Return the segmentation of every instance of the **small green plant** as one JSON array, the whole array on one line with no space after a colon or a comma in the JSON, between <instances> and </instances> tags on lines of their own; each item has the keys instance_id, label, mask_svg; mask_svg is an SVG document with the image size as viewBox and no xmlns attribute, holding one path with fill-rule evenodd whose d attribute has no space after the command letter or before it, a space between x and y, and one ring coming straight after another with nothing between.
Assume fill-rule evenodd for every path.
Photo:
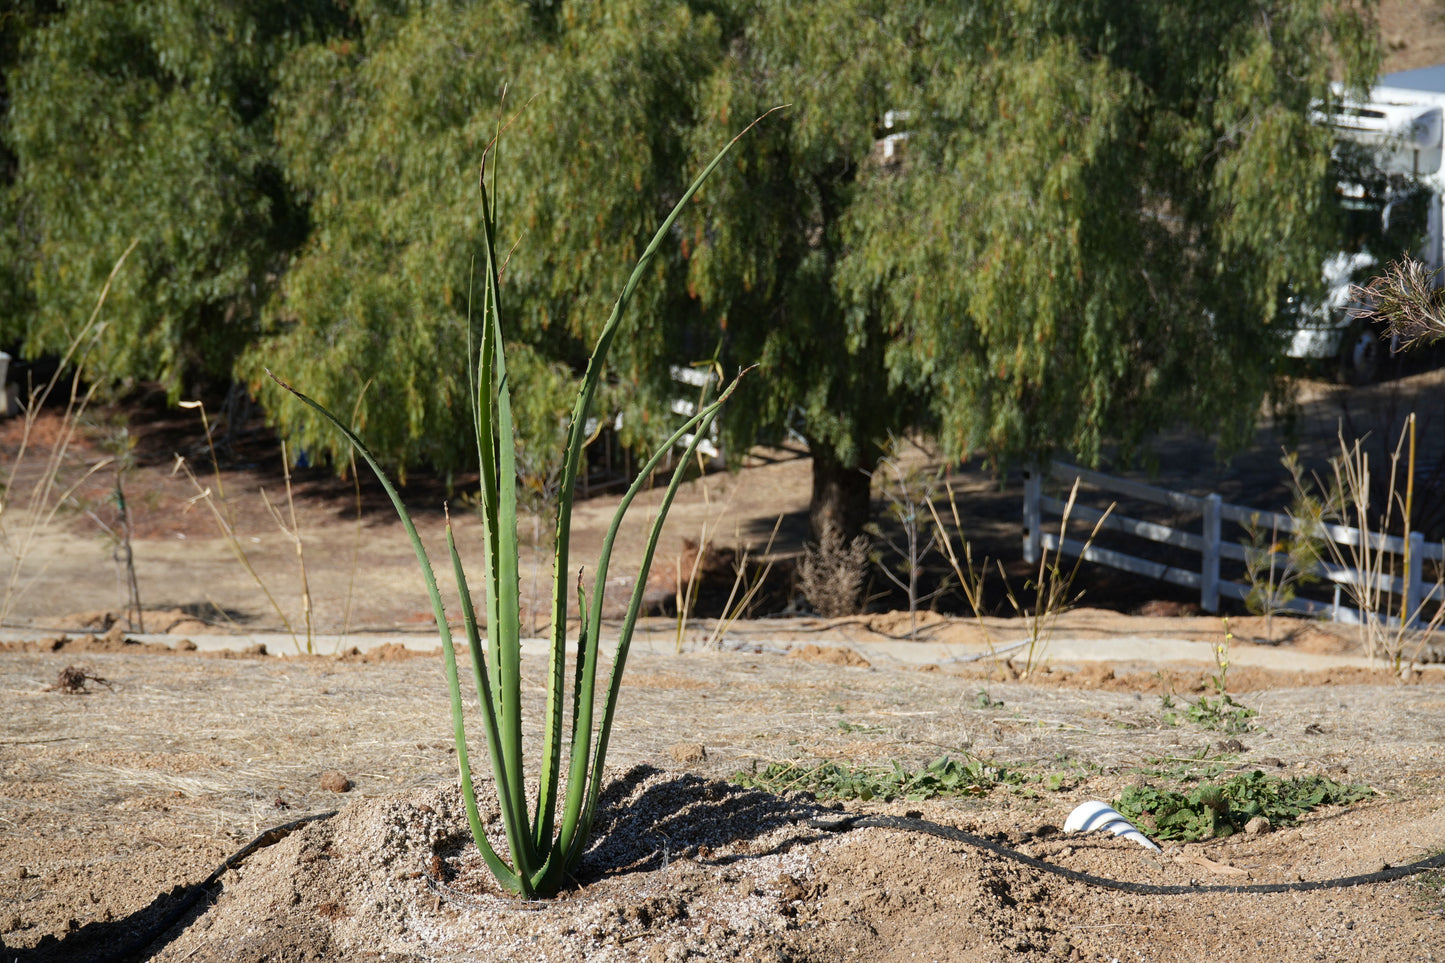
<instances>
[{"instance_id":1,"label":"small green plant","mask_svg":"<svg viewBox=\"0 0 1445 963\"><path fill-rule=\"evenodd\" d=\"M1192 721L1204 728L1219 730L1231 734L1246 732L1252 728L1251 720L1257 715L1257 710L1239 703L1226 693L1213 700L1203 696L1188 708L1187 715Z\"/></svg>"},{"instance_id":2,"label":"small green plant","mask_svg":"<svg viewBox=\"0 0 1445 963\"><path fill-rule=\"evenodd\" d=\"M852 734L880 734L886 731L882 726L864 723L855 723L844 720L838 721L838 728L840 732Z\"/></svg>"},{"instance_id":3,"label":"small green plant","mask_svg":"<svg viewBox=\"0 0 1445 963\"><path fill-rule=\"evenodd\" d=\"M1281 460L1293 479L1294 502L1289 512L1291 527L1282 538L1278 517L1267 529L1261 526L1258 514L1252 515L1247 530L1250 539L1243 544L1246 578L1251 588L1244 601L1249 612L1264 617L1266 641L1274 643L1273 620L1275 615L1288 610L1296 595L1297 587L1318 582L1324 546L1320 523L1325 507L1305 480L1297 455L1290 453Z\"/></svg>"},{"instance_id":4,"label":"small green plant","mask_svg":"<svg viewBox=\"0 0 1445 963\"><path fill-rule=\"evenodd\" d=\"M1416 893L1421 910L1437 916L1445 914L1445 870L1434 870L1420 875L1416 884ZM1435 849L1428 854L1433 857L1440 855L1445 850Z\"/></svg>"},{"instance_id":5,"label":"small green plant","mask_svg":"<svg viewBox=\"0 0 1445 963\"><path fill-rule=\"evenodd\" d=\"M1063 771L1055 771L1043 775L1040 780L1041 787L1049 792L1060 792L1076 788L1080 783L1080 777L1077 772Z\"/></svg>"},{"instance_id":6,"label":"small green plant","mask_svg":"<svg viewBox=\"0 0 1445 963\"><path fill-rule=\"evenodd\" d=\"M1209 678L1217 694L1224 694L1227 688L1227 678L1230 665L1229 652L1234 636L1230 627L1228 615L1222 618L1224 631L1224 641L1214 647L1213 653L1216 664L1216 673Z\"/></svg>"},{"instance_id":7,"label":"small green plant","mask_svg":"<svg viewBox=\"0 0 1445 963\"><path fill-rule=\"evenodd\" d=\"M1234 637L1226 617L1224 621L1225 641L1215 646L1213 652L1217 670L1210 678L1217 698L1202 696L1191 704L1186 699L1182 710L1177 707L1172 696L1168 693L1161 697L1164 722L1169 725L1178 725L1186 719L1202 727L1232 734L1249 731L1252 727L1251 721L1257 714L1257 710L1236 702L1226 691L1229 666L1229 649Z\"/></svg>"},{"instance_id":8,"label":"small green plant","mask_svg":"<svg viewBox=\"0 0 1445 963\"><path fill-rule=\"evenodd\" d=\"M1341 784L1319 774L1285 779L1256 770L1236 775L1221 783L1203 782L1185 793L1146 785L1128 787L1113 806L1156 839L1194 841L1223 837L1242 831L1251 818L1263 815L1275 828L1292 822L1318 806L1350 804L1373 795L1373 790L1362 784Z\"/></svg>"},{"instance_id":9,"label":"small green plant","mask_svg":"<svg viewBox=\"0 0 1445 963\"><path fill-rule=\"evenodd\" d=\"M1257 710L1239 703L1226 693L1213 699L1202 695L1195 703L1184 700L1182 708L1176 704L1172 696L1167 694L1161 697L1162 718L1166 725L1176 726L1187 720L1203 728L1234 734L1246 732L1252 728L1251 720L1257 715Z\"/></svg>"},{"instance_id":10,"label":"small green plant","mask_svg":"<svg viewBox=\"0 0 1445 963\"><path fill-rule=\"evenodd\" d=\"M806 791L823 800L891 801L900 799L914 801L943 797L985 795L998 785L1021 786L1038 778L978 759L959 760L941 756L918 769L909 769L896 760L886 766L858 766L832 761L810 764L775 762L759 771L755 765L751 771L735 773L733 781L741 786L776 793Z\"/></svg>"},{"instance_id":11,"label":"small green plant","mask_svg":"<svg viewBox=\"0 0 1445 963\"><path fill-rule=\"evenodd\" d=\"M449 521L446 534L500 812L508 859L493 846L481 822L471 771L455 647L436 578L425 547L394 485L361 439L321 405L280 381L283 387L330 422L373 469L392 502L411 541L431 601L443 650L461 786L471 835L488 868L502 887L527 899L553 896L571 879L587 845L601 788L607 751L632 634L641 609L648 572L664 522L690 460L737 381L692 416L646 462L620 502L603 542L590 597L579 587L580 628L569 700L568 684L569 540L573 496L586 437L585 428L604 364L631 297L683 209L737 141L736 137L711 161L664 219L622 290L593 350L572 410L558 488L554 554L550 655L537 796L529 807L523 749L517 463L511 389L502 344L502 303L493 205L484 162L480 188L484 270L480 330L468 363L481 475L481 514L484 530L485 644ZM616 643L610 680L598 720L595 701L604 595L612 549L629 507L661 463L685 437L690 437L651 524L640 569Z\"/></svg>"},{"instance_id":12,"label":"small green plant","mask_svg":"<svg viewBox=\"0 0 1445 963\"><path fill-rule=\"evenodd\" d=\"M1005 703L1001 700L996 700L992 698L988 690L980 688L976 693L973 703L976 708L983 709L995 709L1002 708Z\"/></svg>"}]
</instances>

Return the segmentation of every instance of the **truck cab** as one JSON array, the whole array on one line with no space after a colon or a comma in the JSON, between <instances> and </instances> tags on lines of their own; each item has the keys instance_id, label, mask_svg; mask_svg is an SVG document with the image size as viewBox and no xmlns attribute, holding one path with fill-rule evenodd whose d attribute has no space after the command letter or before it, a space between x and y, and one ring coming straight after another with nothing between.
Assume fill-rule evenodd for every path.
<instances>
[{"instance_id":1,"label":"truck cab","mask_svg":"<svg viewBox=\"0 0 1445 963\"><path fill-rule=\"evenodd\" d=\"M1294 328L1287 352L1291 357L1334 361L1341 381L1360 385L1375 380L1387 347L1369 318L1370 306L1359 301L1354 290L1394 259L1408 255L1424 263L1433 274L1442 268L1442 205L1445 201L1445 173L1442 168L1442 140L1445 136L1445 65L1382 76L1364 102L1343 97L1332 112L1319 118L1337 133L1336 162L1341 174L1336 193L1345 238L1344 247L1321 266L1327 292L1324 305L1294 304Z\"/></svg>"}]
</instances>

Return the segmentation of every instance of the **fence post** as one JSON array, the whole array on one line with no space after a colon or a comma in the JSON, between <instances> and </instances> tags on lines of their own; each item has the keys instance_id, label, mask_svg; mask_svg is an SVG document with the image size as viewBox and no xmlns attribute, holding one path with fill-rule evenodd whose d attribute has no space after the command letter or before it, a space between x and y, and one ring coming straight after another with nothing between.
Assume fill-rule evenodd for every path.
<instances>
[{"instance_id":1,"label":"fence post","mask_svg":"<svg viewBox=\"0 0 1445 963\"><path fill-rule=\"evenodd\" d=\"M1032 564L1038 561L1041 549L1041 510L1042 470L1038 467L1024 471L1023 536L1023 556L1026 563Z\"/></svg>"},{"instance_id":2,"label":"fence post","mask_svg":"<svg viewBox=\"0 0 1445 963\"><path fill-rule=\"evenodd\" d=\"M1222 498L1216 493L1207 496L1204 500L1202 524L1202 535L1204 544L1202 552L1200 589L1201 597L1201 608L1208 613L1216 613L1219 607L1219 582L1220 578Z\"/></svg>"},{"instance_id":3,"label":"fence post","mask_svg":"<svg viewBox=\"0 0 1445 963\"><path fill-rule=\"evenodd\" d=\"M1405 575L1405 590L1403 623L1406 627L1413 628L1418 626L1419 620L1418 616L1423 596L1423 570L1424 534L1417 531L1410 534L1408 542L1409 555Z\"/></svg>"}]
</instances>

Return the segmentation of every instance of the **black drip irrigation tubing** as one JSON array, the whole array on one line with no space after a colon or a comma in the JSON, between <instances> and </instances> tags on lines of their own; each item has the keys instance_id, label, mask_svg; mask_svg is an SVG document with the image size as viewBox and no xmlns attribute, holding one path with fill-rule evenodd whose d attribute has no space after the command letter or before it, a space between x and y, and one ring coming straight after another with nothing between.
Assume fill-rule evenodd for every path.
<instances>
[{"instance_id":1,"label":"black drip irrigation tubing","mask_svg":"<svg viewBox=\"0 0 1445 963\"><path fill-rule=\"evenodd\" d=\"M1241 885L1160 885L1118 880L1069 869L1035 858L991 840L954 828L916 818L881 815L864 815L810 821L809 825L819 829L836 832L865 828L881 828L915 832L965 844L1022 864L1039 871L1088 885L1136 894L1151 895L1184 895L1210 893L1245 894L1266 894L1343 888L1392 881L1445 866L1445 852L1403 866L1389 867L1374 873L1323 880Z\"/></svg>"}]
</instances>

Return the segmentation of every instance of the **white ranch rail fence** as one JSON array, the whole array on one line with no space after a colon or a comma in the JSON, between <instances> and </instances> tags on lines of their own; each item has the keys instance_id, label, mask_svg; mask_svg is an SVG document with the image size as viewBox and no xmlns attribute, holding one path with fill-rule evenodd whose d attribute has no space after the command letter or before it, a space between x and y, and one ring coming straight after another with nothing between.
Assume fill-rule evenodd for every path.
<instances>
[{"instance_id":1,"label":"white ranch rail fence","mask_svg":"<svg viewBox=\"0 0 1445 963\"><path fill-rule=\"evenodd\" d=\"M1025 562L1037 563L1043 550L1059 550L1061 554L1197 590L1203 612L1217 613L1221 597L1243 600L1250 594L1250 585L1221 577L1221 562L1226 559L1243 564L1247 558L1244 544L1223 539L1223 523L1232 522L1244 530L1294 532L1298 527L1292 516L1225 503L1219 495L1195 496L1119 478L1055 461L1050 465L1050 476L1057 480L1077 478L1084 495L1084 486L1130 499L1158 504L1199 516L1199 531L1193 532L1112 512L1105 512L1076 502L1068 517L1091 527L1103 519L1101 530L1112 530L1200 555L1197 569L1143 558L1058 534L1059 524L1046 531L1045 517L1062 518L1067 502L1043 495L1044 472L1025 472L1023 515ZM1402 557L1405 569L1402 575L1375 574L1378 586L1394 600L1393 609L1402 597L1413 624L1419 624L1422 603L1445 603L1445 591L1438 582L1428 588L1423 581L1425 559L1440 565L1445 558L1445 544L1427 544L1421 532L1405 537L1372 533L1368 537L1371 548ZM1317 574L1335 587L1332 602L1296 597L1279 608L1356 624L1362 619L1359 610L1341 600L1342 586L1360 584L1369 577L1352 568L1323 561ZM1339 546L1360 546L1365 536L1359 529L1325 524L1324 533Z\"/></svg>"}]
</instances>

